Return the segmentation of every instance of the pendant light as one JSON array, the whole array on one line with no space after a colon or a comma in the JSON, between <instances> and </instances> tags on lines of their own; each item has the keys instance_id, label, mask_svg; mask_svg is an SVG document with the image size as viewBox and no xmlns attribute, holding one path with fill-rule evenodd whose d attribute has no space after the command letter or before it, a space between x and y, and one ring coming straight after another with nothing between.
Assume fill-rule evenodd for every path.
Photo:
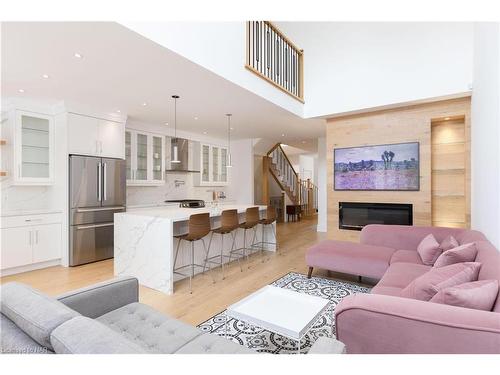
<instances>
[{"instance_id":1,"label":"pendant light","mask_svg":"<svg viewBox=\"0 0 500 375\"><path fill-rule=\"evenodd\" d=\"M231 122L231 118L232 114L226 114L226 115L228 119L228 149L226 159L226 166L227 168L231 168L232 166L231 162L230 143L230 134L231 128L230 124Z\"/></svg>"},{"instance_id":2,"label":"pendant light","mask_svg":"<svg viewBox=\"0 0 500 375\"><path fill-rule=\"evenodd\" d=\"M180 161L178 158L178 145L177 132L176 134L177 128L177 116L176 105L177 99L180 97L177 95L171 95L174 100L174 138L172 139L173 149L173 156L171 160L171 163L180 163Z\"/></svg>"}]
</instances>

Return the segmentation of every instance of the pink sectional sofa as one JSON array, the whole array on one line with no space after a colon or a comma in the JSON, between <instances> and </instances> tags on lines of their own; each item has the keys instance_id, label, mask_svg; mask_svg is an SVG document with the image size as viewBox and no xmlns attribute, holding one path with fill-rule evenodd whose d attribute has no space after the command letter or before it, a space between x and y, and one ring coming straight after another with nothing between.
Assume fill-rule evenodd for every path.
<instances>
[{"instance_id":1,"label":"pink sectional sofa","mask_svg":"<svg viewBox=\"0 0 500 375\"><path fill-rule=\"evenodd\" d=\"M359 294L347 297L335 309L337 338L346 345L348 353L500 353L500 297L498 297L491 311L477 310L400 297L400 292L413 280L428 271L432 267L423 264L416 250L421 240L431 232L439 242L450 234L454 236L460 244L475 242L478 251L476 262L482 263L478 280L500 279L500 252L478 231L452 228L400 226L370 225L361 230L361 244L339 241L326 241L312 247L306 255L307 264L312 267L379 279L371 294Z\"/></svg>"}]
</instances>

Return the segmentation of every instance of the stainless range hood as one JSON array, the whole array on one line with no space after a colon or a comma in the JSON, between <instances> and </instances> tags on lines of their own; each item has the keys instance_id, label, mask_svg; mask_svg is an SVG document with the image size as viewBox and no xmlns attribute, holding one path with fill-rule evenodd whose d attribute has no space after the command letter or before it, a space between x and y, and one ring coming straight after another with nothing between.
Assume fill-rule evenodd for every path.
<instances>
[{"instance_id":1,"label":"stainless range hood","mask_svg":"<svg viewBox=\"0 0 500 375\"><path fill-rule=\"evenodd\" d=\"M166 137L166 172L175 173L200 173L199 162L200 143L195 141L191 141L187 139L170 137ZM177 146L179 163L173 163L170 161L174 159L174 146Z\"/></svg>"}]
</instances>

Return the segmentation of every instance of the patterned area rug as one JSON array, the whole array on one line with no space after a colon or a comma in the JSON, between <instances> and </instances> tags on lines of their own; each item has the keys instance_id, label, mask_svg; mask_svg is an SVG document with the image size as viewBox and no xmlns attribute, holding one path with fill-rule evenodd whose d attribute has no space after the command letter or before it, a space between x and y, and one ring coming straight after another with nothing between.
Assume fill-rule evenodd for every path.
<instances>
[{"instance_id":1,"label":"patterned area rug","mask_svg":"<svg viewBox=\"0 0 500 375\"><path fill-rule=\"evenodd\" d=\"M306 275L291 272L270 284L272 285L302 293L321 297L329 300L331 304L301 341L301 353L307 353L314 342L320 337L326 336L331 337L335 324L333 314L335 307L344 297L357 293L370 293L370 288L360 286L352 283L315 277L307 279ZM297 354L298 349L297 342L258 327L249 326L236 319L228 319L228 339L259 352L278 354ZM225 337L225 331L224 324L225 320L224 311L197 326L205 332Z\"/></svg>"}]
</instances>

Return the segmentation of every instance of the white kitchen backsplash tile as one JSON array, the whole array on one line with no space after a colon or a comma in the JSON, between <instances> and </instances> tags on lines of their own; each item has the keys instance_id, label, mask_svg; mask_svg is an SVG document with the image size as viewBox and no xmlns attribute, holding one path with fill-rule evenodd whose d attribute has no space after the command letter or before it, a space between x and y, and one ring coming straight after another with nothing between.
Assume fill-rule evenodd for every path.
<instances>
[{"instance_id":1,"label":"white kitchen backsplash tile","mask_svg":"<svg viewBox=\"0 0 500 375\"><path fill-rule=\"evenodd\" d=\"M201 199L207 201L212 201L212 190L227 192L225 187L201 187L193 185L193 175L190 173L168 173L166 176L166 181L165 185L157 186L127 186L127 206L158 204L162 204L165 200L186 199Z\"/></svg>"}]
</instances>

